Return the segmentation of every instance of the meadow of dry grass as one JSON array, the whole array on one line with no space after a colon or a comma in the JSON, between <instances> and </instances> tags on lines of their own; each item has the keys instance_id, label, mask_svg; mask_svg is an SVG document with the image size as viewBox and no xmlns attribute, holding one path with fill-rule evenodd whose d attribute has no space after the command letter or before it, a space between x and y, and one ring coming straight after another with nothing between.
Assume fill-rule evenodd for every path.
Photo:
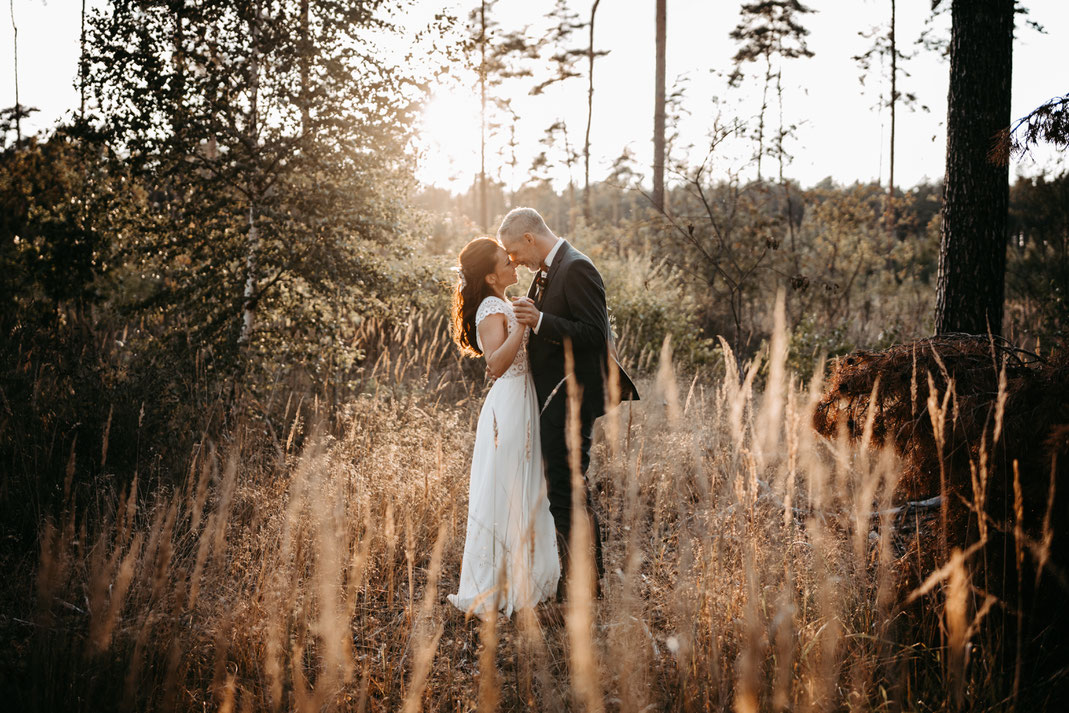
<instances>
[{"instance_id":1,"label":"meadow of dry grass","mask_svg":"<svg viewBox=\"0 0 1069 713\"><path fill-rule=\"evenodd\" d=\"M600 420L589 477L603 527L607 573L602 601L577 595L558 620L550 607L504 620L467 619L444 601L457 584L464 533L469 458L483 385L454 363L441 327L394 332L368 374L363 395L330 415L294 404L280 438L268 440L253 419L195 447L184 483L146 493L134 482L94 511L69 509L42 522L34 583L19 607L14 691L20 710L418 711L523 710L659 711L664 710L933 710L1002 707L1000 675L977 625L990 606L970 584L971 561L955 553L912 608L903 607L902 573L908 550L894 530L895 487L902 468L891 451L870 449L865 441L824 441L810 427L821 379L803 385L787 368L782 316L756 391L757 360L739 374L729 353L723 378L675 373L667 344L656 369L640 386L645 398Z\"/></svg>"}]
</instances>

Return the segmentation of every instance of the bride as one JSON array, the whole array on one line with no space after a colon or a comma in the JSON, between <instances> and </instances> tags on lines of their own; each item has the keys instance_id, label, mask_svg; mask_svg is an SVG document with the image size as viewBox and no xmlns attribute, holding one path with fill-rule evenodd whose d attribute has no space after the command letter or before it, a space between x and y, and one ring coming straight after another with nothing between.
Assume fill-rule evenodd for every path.
<instances>
[{"instance_id":1,"label":"bride","mask_svg":"<svg viewBox=\"0 0 1069 713\"><path fill-rule=\"evenodd\" d=\"M480 411L470 471L467 529L458 592L447 597L456 608L483 616L496 606L508 618L514 610L531 607L555 595L560 574L554 524L549 508L540 449L538 405L527 357L528 328L520 326L504 293L507 287L517 282L516 269L503 248L491 238L478 238L468 243L459 254L458 283L453 295L452 328L454 340L465 355L485 357L489 372L496 378Z\"/></svg>"}]
</instances>

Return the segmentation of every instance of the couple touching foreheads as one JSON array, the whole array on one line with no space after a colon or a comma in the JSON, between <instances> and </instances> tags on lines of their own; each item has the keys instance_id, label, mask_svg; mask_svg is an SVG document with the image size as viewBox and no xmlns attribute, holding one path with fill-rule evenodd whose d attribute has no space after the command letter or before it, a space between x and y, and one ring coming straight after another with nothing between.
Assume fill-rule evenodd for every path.
<instances>
[{"instance_id":1,"label":"couple touching foreheads","mask_svg":"<svg viewBox=\"0 0 1069 713\"><path fill-rule=\"evenodd\" d=\"M606 411L611 370L618 371L619 399L638 399L635 387L616 361L602 278L590 259L550 230L540 214L531 208L515 208L504 219L495 239L475 238L461 250L452 310L453 338L465 355L482 356L495 380L486 397L478 421L470 474L468 519L458 592L448 597L456 608L483 615L496 607L506 615L563 594L573 514L573 485L566 435L568 395L565 351L570 344L572 373L581 395L579 414L581 489L577 501L585 506L592 528L596 586L604 572L599 528L585 480L594 421ZM537 275L526 297L508 299L506 289L517 282L516 265L523 265Z\"/></svg>"}]
</instances>

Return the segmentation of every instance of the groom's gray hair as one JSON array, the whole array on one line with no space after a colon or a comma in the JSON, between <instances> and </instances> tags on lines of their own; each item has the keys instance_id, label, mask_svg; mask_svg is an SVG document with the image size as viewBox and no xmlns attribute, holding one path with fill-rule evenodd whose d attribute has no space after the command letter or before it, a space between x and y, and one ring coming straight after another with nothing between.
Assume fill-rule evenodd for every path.
<instances>
[{"instance_id":1,"label":"groom's gray hair","mask_svg":"<svg viewBox=\"0 0 1069 713\"><path fill-rule=\"evenodd\" d=\"M513 238L518 238L527 233L538 235L552 236L553 234L542 217L535 209L527 207L519 207L510 211L503 220L498 231L498 238L503 241Z\"/></svg>"}]
</instances>

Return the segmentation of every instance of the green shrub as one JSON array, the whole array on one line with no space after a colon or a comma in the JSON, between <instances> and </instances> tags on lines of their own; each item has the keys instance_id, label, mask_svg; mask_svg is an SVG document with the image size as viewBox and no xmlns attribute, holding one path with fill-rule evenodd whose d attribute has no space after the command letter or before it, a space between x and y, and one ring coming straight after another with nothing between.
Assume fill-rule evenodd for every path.
<instances>
[{"instance_id":1,"label":"green shrub","mask_svg":"<svg viewBox=\"0 0 1069 713\"><path fill-rule=\"evenodd\" d=\"M596 247L587 253L598 266L606 285L607 301L620 355L626 366L634 366L643 371L654 365L665 339L671 337L674 362L685 369L720 362L719 347L716 337L703 334L699 321L699 299L686 289L682 276L664 260L656 261L648 254L629 251L623 254L614 254Z\"/></svg>"}]
</instances>

